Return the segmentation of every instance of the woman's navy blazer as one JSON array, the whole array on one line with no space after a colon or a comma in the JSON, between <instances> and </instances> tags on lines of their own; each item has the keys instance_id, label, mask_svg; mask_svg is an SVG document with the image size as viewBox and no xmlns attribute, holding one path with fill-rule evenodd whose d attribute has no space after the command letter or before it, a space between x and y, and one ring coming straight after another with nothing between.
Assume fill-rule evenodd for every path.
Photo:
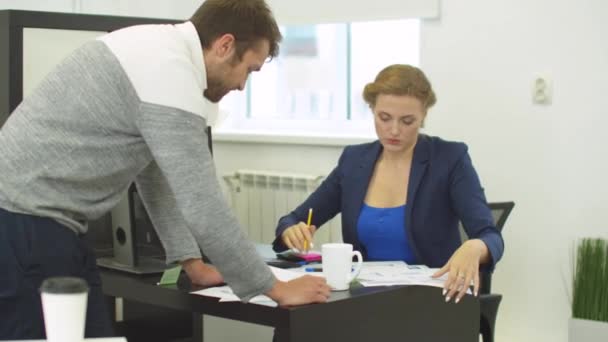
<instances>
[{"instance_id":1,"label":"woman's navy blazer","mask_svg":"<svg viewBox=\"0 0 608 342\"><path fill-rule=\"evenodd\" d=\"M483 268L491 270L503 254L504 244L501 234L496 228L491 211L488 205L478 176L472 164L467 147L464 143L446 141L439 138L420 134L414 150L407 193L405 228L414 253L419 263L432 267L442 267L462 243L457 224L461 221L469 238L483 240L488 247L491 257L491 263ZM378 141L370 143L348 146L344 149L337 166L315 191L299 206L293 211L280 219L275 235L279 237L285 229L299 222L306 222L309 208L313 208L312 224L319 227L341 212L343 241L351 244L365 255L365 249L358 240L357 227L358 219L375 165L382 150L382 146ZM274 249L278 251L286 249L280 238L276 238L273 244Z\"/></svg>"}]
</instances>

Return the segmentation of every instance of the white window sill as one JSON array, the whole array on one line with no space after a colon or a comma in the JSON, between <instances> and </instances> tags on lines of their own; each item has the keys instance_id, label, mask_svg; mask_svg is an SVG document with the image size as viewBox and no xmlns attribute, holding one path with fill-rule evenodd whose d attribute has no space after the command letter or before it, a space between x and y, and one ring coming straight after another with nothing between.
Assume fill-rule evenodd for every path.
<instances>
[{"instance_id":1,"label":"white window sill","mask_svg":"<svg viewBox=\"0 0 608 342\"><path fill-rule=\"evenodd\" d=\"M333 133L321 132L316 133L310 132L305 133L299 132L289 132L284 130L273 132L274 131L251 130L219 128L212 131L212 137L214 142L229 142L248 143L271 144L287 144L300 145L323 146L345 146L370 142L376 140L376 136L354 135L342 135Z\"/></svg>"}]
</instances>

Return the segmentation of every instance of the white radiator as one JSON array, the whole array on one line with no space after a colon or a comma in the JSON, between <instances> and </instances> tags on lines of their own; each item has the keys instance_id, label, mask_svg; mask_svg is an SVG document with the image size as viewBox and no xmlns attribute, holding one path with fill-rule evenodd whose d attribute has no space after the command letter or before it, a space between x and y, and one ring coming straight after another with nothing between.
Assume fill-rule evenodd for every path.
<instances>
[{"instance_id":1,"label":"white radiator","mask_svg":"<svg viewBox=\"0 0 608 342\"><path fill-rule=\"evenodd\" d=\"M307 198L309 194L319 186L324 177L309 175L284 173L271 171L251 170L238 170L233 173L223 177L228 187L231 204L239 221L252 241L264 243L271 243L274 239L278 219L293 210ZM340 219L339 214L324 225L315 236L315 249L320 249L321 244L329 242L342 242Z\"/></svg>"}]
</instances>

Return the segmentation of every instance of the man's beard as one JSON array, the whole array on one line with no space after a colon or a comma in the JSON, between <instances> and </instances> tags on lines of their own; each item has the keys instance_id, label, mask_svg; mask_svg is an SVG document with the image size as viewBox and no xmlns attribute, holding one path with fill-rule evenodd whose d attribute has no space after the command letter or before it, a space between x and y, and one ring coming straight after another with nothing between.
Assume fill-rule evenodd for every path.
<instances>
[{"instance_id":1,"label":"man's beard","mask_svg":"<svg viewBox=\"0 0 608 342\"><path fill-rule=\"evenodd\" d=\"M216 103L220 101L229 91L224 87L219 85L220 84L212 85L210 84L205 90L203 94L206 98L212 102Z\"/></svg>"},{"instance_id":2,"label":"man's beard","mask_svg":"<svg viewBox=\"0 0 608 342\"><path fill-rule=\"evenodd\" d=\"M213 74L209 74L207 82L207 88L203 93L206 98L212 102L216 103L218 102L233 89L230 88L226 85L222 76L229 74L231 69L233 68L239 63L240 59L235 54L230 60L225 62L218 66L217 72Z\"/></svg>"}]
</instances>

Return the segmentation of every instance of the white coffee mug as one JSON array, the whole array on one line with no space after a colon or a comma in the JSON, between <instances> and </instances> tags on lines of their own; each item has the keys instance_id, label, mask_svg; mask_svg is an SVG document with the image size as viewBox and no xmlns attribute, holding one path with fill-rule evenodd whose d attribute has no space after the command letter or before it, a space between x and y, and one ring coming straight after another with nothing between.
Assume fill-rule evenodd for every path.
<instances>
[{"instance_id":1,"label":"white coffee mug","mask_svg":"<svg viewBox=\"0 0 608 342\"><path fill-rule=\"evenodd\" d=\"M339 243L322 244L322 260L323 274L329 286L335 291L347 290L351 281L357 277L361 270L363 259L361 253L358 251L353 251L353 244ZM357 264L354 270L352 270L352 257L357 256Z\"/></svg>"},{"instance_id":2,"label":"white coffee mug","mask_svg":"<svg viewBox=\"0 0 608 342\"><path fill-rule=\"evenodd\" d=\"M42 284L40 290L46 336L48 342L82 342L84 339L84 334L86 315L88 288L86 281L80 278L70 277L53 277L45 280Z\"/></svg>"}]
</instances>

